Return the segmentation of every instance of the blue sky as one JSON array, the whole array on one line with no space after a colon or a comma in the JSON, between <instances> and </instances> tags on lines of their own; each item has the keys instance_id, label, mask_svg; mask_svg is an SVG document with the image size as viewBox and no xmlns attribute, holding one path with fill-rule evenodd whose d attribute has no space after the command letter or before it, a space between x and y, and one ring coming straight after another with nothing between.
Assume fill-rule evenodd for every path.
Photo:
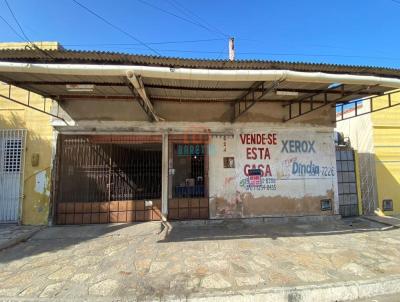
<instances>
[{"instance_id":1,"label":"blue sky","mask_svg":"<svg viewBox=\"0 0 400 302\"><path fill-rule=\"evenodd\" d=\"M88 0L78 0L83 4L138 39L147 43L152 48L163 55L170 56L227 59L227 36L235 37L236 59L260 59L382 66L400 68L399 38L400 28L398 17L400 13L400 1L388 0L338 0L334 1L312 0L282 0L278 1L266 0L243 1L235 0L204 0L200 1L178 0L116 0L110 1ZM153 54L150 50L140 45L131 38L114 29L69 0L8 0L10 5L28 37L34 41L44 40L59 41L67 48L88 50L92 49L144 54ZM0 42L22 40L0 19ZM0 16L4 18L17 30L19 29L3 0L0 0ZM176 14L184 20L170 14Z\"/></svg>"}]
</instances>

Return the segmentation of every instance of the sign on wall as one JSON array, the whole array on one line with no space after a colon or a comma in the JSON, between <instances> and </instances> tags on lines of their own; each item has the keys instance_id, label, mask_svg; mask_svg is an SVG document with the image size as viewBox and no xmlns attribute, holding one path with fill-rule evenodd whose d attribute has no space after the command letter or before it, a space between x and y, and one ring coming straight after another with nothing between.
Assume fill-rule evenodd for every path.
<instances>
[{"instance_id":1,"label":"sign on wall","mask_svg":"<svg viewBox=\"0 0 400 302\"><path fill-rule=\"evenodd\" d=\"M302 131L286 129L254 133L250 132L244 132L239 134L236 142L237 148L236 152L237 158L236 173L240 192L252 192L254 196L269 195L295 195L304 196L310 188L320 181L325 182L330 182L335 179L334 152L331 133L319 133L315 131Z\"/></svg>"}]
</instances>

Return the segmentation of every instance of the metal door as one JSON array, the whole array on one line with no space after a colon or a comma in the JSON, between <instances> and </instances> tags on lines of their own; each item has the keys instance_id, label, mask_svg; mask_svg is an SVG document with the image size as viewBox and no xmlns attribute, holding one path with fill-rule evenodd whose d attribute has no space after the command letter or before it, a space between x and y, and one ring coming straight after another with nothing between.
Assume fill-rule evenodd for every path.
<instances>
[{"instance_id":1,"label":"metal door","mask_svg":"<svg viewBox=\"0 0 400 302\"><path fill-rule=\"evenodd\" d=\"M336 155L337 173L338 181L339 203L339 212L343 217L356 216L358 215L358 197L356 177L355 164L354 150L348 147L342 147L336 146Z\"/></svg>"},{"instance_id":2,"label":"metal door","mask_svg":"<svg viewBox=\"0 0 400 302\"><path fill-rule=\"evenodd\" d=\"M23 171L24 156L25 134L26 130L0 130L0 223L9 223L18 222L19 216L20 202L23 192L23 183L22 179Z\"/></svg>"}]
</instances>

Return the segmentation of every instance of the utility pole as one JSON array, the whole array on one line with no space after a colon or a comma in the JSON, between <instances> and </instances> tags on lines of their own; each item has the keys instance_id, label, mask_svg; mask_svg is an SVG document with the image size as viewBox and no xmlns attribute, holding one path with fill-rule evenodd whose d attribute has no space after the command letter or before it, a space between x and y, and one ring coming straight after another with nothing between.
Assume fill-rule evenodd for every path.
<instances>
[{"instance_id":1,"label":"utility pole","mask_svg":"<svg viewBox=\"0 0 400 302\"><path fill-rule=\"evenodd\" d=\"M229 59L230 61L234 61L235 57L234 40L234 39L232 36L229 40Z\"/></svg>"}]
</instances>

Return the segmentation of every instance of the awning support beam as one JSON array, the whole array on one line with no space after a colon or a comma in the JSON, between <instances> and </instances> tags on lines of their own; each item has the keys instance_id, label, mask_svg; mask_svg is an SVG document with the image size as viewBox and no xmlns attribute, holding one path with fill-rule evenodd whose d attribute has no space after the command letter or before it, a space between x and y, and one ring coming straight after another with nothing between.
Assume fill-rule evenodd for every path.
<instances>
[{"instance_id":1,"label":"awning support beam","mask_svg":"<svg viewBox=\"0 0 400 302\"><path fill-rule=\"evenodd\" d=\"M74 82L76 81L11 81L10 79L9 83L16 86L33 85L43 86L47 85L56 86L64 86L68 84L75 85L93 85L101 87L125 87L127 83L109 82L104 82L82 81ZM146 84L146 88L149 89L153 88L156 89L174 90L195 91L220 92L243 92L248 91L248 88L228 87L201 87L181 86L177 86L154 84ZM316 89L292 88L277 88L276 91L287 91L301 93L322 93L326 90ZM371 95L371 92L367 91L362 91L358 94L361 96L367 96ZM341 94L341 92L333 90L326 93L329 94ZM254 92L262 92L262 89L258 89ZM350 91L344 91L347 93Z\"/></svg>"},{"instance_id":2,"label":"awning support beam","mask_svg":"<svg viewBox=\"0 0 400 302\"><path fill-rule=\"evenodd\" d=\"M53 117L58 119L61 120L67 124L68 124L65 119L57 115L50 112L46 111L46 99L47 98L43 97L43 109L31 105L30 102L30 96L31 92L27 90L27 97L26 102L23 102L12 97L12 85L8 85L8 95L5 95L0 93L0 97L4 99L18 104L23 106ZM57 101L57 114L59 111L59 104Z\"/></svg>"},{"instance_id":3,"label":"awning support beam","mask_svg":"<svg viewBox=\"0 0 400 302\"><path fill-rule=\"evenodd\" d=\"M239 117L249 110L259 100L272 90L276 89L283 80L278 80L280 81L275 81L271 83L272 84L267 86L265 82L256 82L251 86L249 90L236 100L232 103L233 111L232 123L236 121Z\"/></svg>"},{"instance_id":4,"label":"awning support beam","mask_svg":"<svg viewBox=\"0 0 400 302\"><path fill-rule=\"evenodd\" d=\"M336 109L336 123L341 121L346 120L360 116L387 109L400 105L400 101L395 103L393 101L392 94L400 94L400 91L394 91L386 94L359 99L353 100L348 102L337 104L335 105ZM381 105L377 108L374 104L374 98L386 98L386 106ZM369 110L360 113L358 106L364 102L369 102ZM355 112L350 115L351 111Z\"/></svg>"},{"instance_id":5,"label":"awning support beam","mask_svg":"<svg viewBox=\"0 0 400 302\"><path fill-rule=\"evenodd\" d=\"M127 76L128 80L129 81L128 86L135 95L135 91L139 96L139 103L144 111L149 117L152 121L156 121L156 122L160 121L160 117L158 117L154 110L153 105L148 96L145 89L142 79L136 75L132 72L127 72Z\"/></svg>"},{"instance_id":6,"label":"awning support beam","mask_svg":"<svg viewBox=\"0 0 400 302\"><path fill-rule=\"evenodd\" d=\"M289 107L288 114L288 118L284 118L283 121L284 122L295 119L317 110L323 107L331 104L335 104L339 102L353 94L355 95L369 87L363 87L355 91L349 92L345 94L344 85L341 85L334 88L334 89L339 88L342 90L342 95L339 97L329 102L327 96L325 93L324 103L315 107L312 101L306 103L309 107L309 109L304 111L302 106L306 100L314 97L317 95L309 95L301 98L288 104L282 105L284 107ZM298 112L294 115L293 112L292 105L298 104ZM378 85L373 85L376 86Z\"/></svg>"}]
</instances>

